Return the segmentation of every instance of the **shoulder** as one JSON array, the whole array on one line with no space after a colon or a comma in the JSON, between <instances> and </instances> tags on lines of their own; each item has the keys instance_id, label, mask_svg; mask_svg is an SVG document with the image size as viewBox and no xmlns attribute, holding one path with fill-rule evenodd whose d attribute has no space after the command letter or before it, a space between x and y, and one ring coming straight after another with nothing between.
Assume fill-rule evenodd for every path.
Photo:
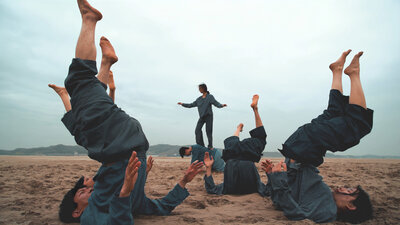
<instances>
[{"instance_id":1,"label":"shoulder","mask_svg":"<svg viewBox=\"0 0 400 225\"><path fill-rule=\"evenodd\" d=\"M192 151L195 150L199 150L203 148L203 146L196 144L194 145L192 145Z\"/></svg>"}]
</instances>

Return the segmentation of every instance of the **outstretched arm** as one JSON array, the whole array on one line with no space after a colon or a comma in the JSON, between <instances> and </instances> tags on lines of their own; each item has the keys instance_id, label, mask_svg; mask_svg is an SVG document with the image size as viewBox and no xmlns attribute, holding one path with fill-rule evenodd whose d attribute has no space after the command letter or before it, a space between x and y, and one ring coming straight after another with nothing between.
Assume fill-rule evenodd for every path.
<instances>
[{"instance_id":1,"label":"outstretched arm","mask_svg":"<svg viewBox=\"0 0 400 225\"><path fill-rule=\"evenodd\" d=\"M108 224L113 225L128 224L132 224L134 223L132 215L131 206L131 202L130 195L135 185L139 173L137 173L141 163L136 156L136 152L134 151L131 156L125 171L124 183L119 194L114 194L109 207L109 213Z\"/></svg>"},{"instance_id":2,"label":"outstretched arm","mask_svg":"<svg viewBox=\"0 0 400 225\"><path fill-rule=\"evenodd\" d=\"M212 95L211 104L212 104L217 107L220 108L226 107L228 105L224 104L219 103Z\"/></svg>"},{"instance_id":3,"label":"outstretched arm","mask_svg":"<svg viewBox=\"0 0 400 225\"><path fill-rule=\"evenodd\" d=\"M200 162L196 161L192 163L186 171L183 177L179 182L178 184L183 188L185 188L186 184L192 181L196 175L200 172L202 167L203 167L203 162Z\"/></svg>"},{"instance_id":4,"label":"outstretched arm","mask_svg":"<svg viewBox=\"0 0 400 225\"><path fill-rule=\"evenodd\" d=\"M192 102L194 103L188 103L190 104L186 103L178 102L178 105L182 105L183 107L188 108L196 107L197 105L197 101Z\"/></svg>"},{"instance_id":5,"label":"outstretched arm","mask_svg":"<svg viewBox=\"0 0 400 225\"><path fill-rule=\"evenodd\" d=\"M213 157L209 155L209 152L205 152L204 159L204 164L206 168L206 175L204 176L205 186L207 193L211 194L215 194L220 195L223 193L223 183L218 185L215 185L212 175L212 166L214 162L214 161Z\"/></svg>"}]
</instances>

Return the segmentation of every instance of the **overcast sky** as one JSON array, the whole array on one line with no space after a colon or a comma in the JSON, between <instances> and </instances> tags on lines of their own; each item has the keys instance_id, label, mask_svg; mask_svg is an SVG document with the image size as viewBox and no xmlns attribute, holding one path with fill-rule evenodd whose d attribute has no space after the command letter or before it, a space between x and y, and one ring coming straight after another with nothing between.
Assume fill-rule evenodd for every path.
<instances>
[{"instance_id":1,"label":"overcast sky","mask_svg":"<svg viewBox=\"0 0 400 225\"><path fill-rule=\"evenodd\" d=\"M214 146L222 147L224 138L232 135L238 123L243 122L245 126L242 137L248 137L248 131L254 128L254 118L249 105L253 94L260 94L259 110L268 135L266 151L276 151L291 133L323 111L327 104L332 75L327 66L337 59L344 50L353 49L347 61L346 66L355 53L362 50L364 54L361 59L361 76L368 107L374 110L374 126L371 133L362 139L359 145L348 150L346 154L360 155L365 154L400 155L400 119L399 115L400 103L400 1L272 1L238 0L218 1L214 0L182 1L169 0L123 1L91 0L91 4L103 13L103 20L98 23L96 34L96 46L103 34L112 42L120 60L112 67L117 85L116 104L141 122L150 144L195 144L194 130L198 117L197 110L180 107L176 102L193 102L200 94L197 89L198 83L205 82L216 99L229 107L221 109L214 108ZM62 85L72 58L80 29L81 21L76 1L33 0L29 1L0 0L0 117L0 149L46 146L57 144L76 144L60 120L65 110L58 96L46 85L50 83ZM344 77L344 94L350 94L348 77ZM101 52L98 47L98 61Z\"/></svg>"}]
</instances>

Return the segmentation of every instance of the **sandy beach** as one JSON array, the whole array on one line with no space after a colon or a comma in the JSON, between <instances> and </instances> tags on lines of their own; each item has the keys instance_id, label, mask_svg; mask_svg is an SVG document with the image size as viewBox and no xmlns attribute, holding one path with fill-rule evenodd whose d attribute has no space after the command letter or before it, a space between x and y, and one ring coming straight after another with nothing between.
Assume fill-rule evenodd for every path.
<instances>
[{"instance_id":1,"label":"sandy beach","mask_svg":"<svg viewBox=\"0 0 400 225\"><path fill-rule=\"evenodd\" d=\"M62 224L58 219L58 207L64 194L82 174L90 176L95 174L100 164L83 156L60 157L40 156L0 156L0 225L25 224L29 225ZM255 194L240 196L217 196L209 195L205 192L203 179L204 173L200 173L187 187L191 195L168 216L140 216L135 219L135 224L256 224L313 224L313 222L306 220L294 222L286 219L281 211L275 210L271 200ZM364 224L400 224L400 160L376 159L326 159L325 163L319 168L326 183L332 187L344 184L354 185L361 184L365 190L369 192L374 206L374 219ZM153 168L149 175L145 189L148 196L152 198L158 198L164 196L177 182L189 164L189 159L171 158L161 158L157 157ZM222 182L223 174L219 173L214 175L216 183ZM264 173L260 173L263 183L267 179ZM338 221L331 224L343 224ZM275 158L275 162L281 159Z\"/></svg>"}]
</instances>

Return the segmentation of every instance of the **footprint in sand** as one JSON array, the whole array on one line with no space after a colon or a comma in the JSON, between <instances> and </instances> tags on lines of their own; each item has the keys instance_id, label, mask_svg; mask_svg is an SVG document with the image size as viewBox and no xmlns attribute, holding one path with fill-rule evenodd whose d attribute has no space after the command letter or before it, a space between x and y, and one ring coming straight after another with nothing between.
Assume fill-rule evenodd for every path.
<instances>
[{"instance_id":1,"label":"footprint in sand","mask_svg":"<svg viewBox=\"0 0 400 225\"><path fill-rule=\"evenodd\" d=\"M206 200L209 205L215 206L219 206L226 205L232 203L229 200L221 198L210 198Z\"/></svg>"},{"instance_id":2,"label":"footprint in sand","mask_svg":"<svg viewBox=\"0 0 400 225\"><path fill-rule=\"evenodd\" d=\"M182 218L185 223L200 223L204 221L202 219L198 219L193 217L183 216Z\"/></svg>"},{"instance_id":3,"label":"footprint in sand","mask_svg":"<svg viewBox=\"0 0 400 225\"><path fill-rule=\"evenodd\" d=\"M186 203L190 205L192 208L197 209L205 209L206 207L205 203L202 201L194 200L190 200L189 202L189 199Z\"/></svg>"}]
</instances>

